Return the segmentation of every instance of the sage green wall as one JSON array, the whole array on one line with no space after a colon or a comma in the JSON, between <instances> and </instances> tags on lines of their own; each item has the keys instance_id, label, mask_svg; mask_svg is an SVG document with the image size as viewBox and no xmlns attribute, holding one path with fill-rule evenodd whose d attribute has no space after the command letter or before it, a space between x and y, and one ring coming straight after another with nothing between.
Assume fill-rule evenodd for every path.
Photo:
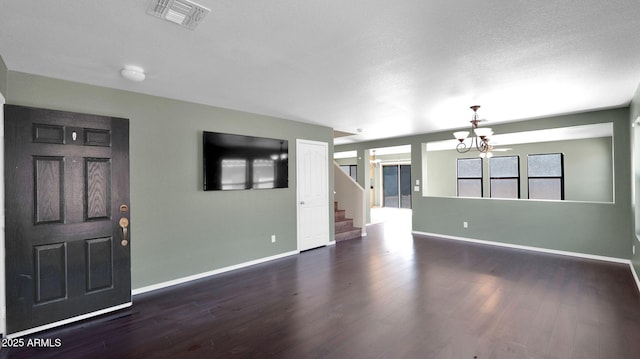
<instances>
[{"instance_id":1,"label":"sage green wall","mask_svg":"<svg viewBox=\"0 0 640 359\"><path fill-rule=\"evenodd\" d=\"M634 215L634 224L632 232L636 235L632 235L632 249L635 245L635 255L631 249L630 254L636 273L640 275L640 197L640 125L636 125L631 129L633 136L633 146L631 150L633 163L634 163L633 170L634 197L633 199L632 208ZM640 116L640 87L639 85L630 105L630 123L633 123L638 116Z\"/></svg>"},{"instance_id":2,"label":"sage green wall","mask_svg":"<svg viewBox=\"0 0 640 359\"><path fill-rule=\"evenodd\" d=\"M21 105L130 118L131 219L132 280L134 289L296 250L296 138L332 143L333 129L264 116L123 91L57 80L34 75L9 71L8 76L9 97L7 103ZM202 187L202 130L282 138L289 140L289 189L203 192ZM329 201L333 202L333 166L330 166ZM274 233L278 241L273 245L269 237ZM333 213L330 209L330 219L333 223ZM329 158L333 156L331 144Z\"/></svg>"},{"instance_id":3,"label":"sage green wall","mask_svg":"<svg viewBox=\"0 0 640 359\"><path fill-rule=\"evenodd\" d=\"M612 137L607 137L575 140L534 143L504 146L512 149L506 152L495 152L494 156L520 156L520 182L521 198L526 199L528 191L527 170L527 154L558 153L564 153L565 200L608 202L613 202L613 174ZM426 175L426 195L431 196L448 196L455 197L457 193L457 173L456 166L458 158L468 158L477 157L478 153L472 152L461 154L454 150L422 152L426 157L427 168ZM484 186L483 192L485 197L490 197L490 181L489 160L483 160Z\"/></svg>"},{"instance_id":4,"label":"sage green wall","mask_svg":"<svg viewBox=\"0 0 640 359\"><path fill-rule=\"evenodd\" d=\"M7 94L7 73L8 71L5 63L1 56L0 57L0 92L5 98L6 100Z\"/></svg>"},{"instance_id":5,"label":"sage green wall","mask_svg":"<svg viewBox=\"0 0 640 359\"><path fill-rule=\"evenodd\" d=\"M411 161L411 154L409 153L399 153L397 154L375 155L376 160L380 160L383 165L387 163L393 164L396 163L407 163Z\"/></svg>"},{"instance_id":6,"label":"sage green wall","mask_svg":"<svg viewBox=\"0 0 640 359\"><path fill-rule=\"evenodd\" d=\"M494 199L472 199L441 197L424 197L418 192L413 192L413 230L417 231L558 250L629 259L629 239L632 235L631 196L631 178L629 120L629 107L552 117L526 121L501 124L491 126L496 133L507 133L550 128L556 128L597 123L612 122L614 129L614 178L615 194L614 203L604 203L500 200ZM337 146L334 151L362 150L372 148L408 144L412 145L412 182L422 178L423 167L420 149L423 143L450 139L452 131ZM464 229L462 225L463 220L469 222L469 229Z\"/></svg>"}]
</instances>

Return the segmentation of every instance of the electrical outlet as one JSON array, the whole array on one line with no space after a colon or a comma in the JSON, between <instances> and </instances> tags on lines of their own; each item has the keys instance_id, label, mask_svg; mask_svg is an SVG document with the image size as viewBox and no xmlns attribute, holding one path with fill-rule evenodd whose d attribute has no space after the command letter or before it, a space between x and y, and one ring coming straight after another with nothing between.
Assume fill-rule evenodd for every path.
<instances>
[{"instance_id":1,"label":"electrical outlet","mask_svg":"<svg viewBox=\"0 0 640 359\"><path fill-rule=\"evenodd\" d=\"M469 222L465 221L463 223L463 228L468 228L468 223Z\"/></svg>"},{"instance_id":2,"label":"electrical outlet","mask_svg":"<svg viewBox=\"0 0 640 359\"><path fill-rule=\"evenodd\" d=\"M274 234L272 235L271 236L271 243L275 243L276 241L276 235Z\"/></svg>"},{"instance_id":3,"label":"electrical outlet","mask_svg":"<svg viewBox=\"0 0 640 359\"><path fill-rule=\"evenodd\" d=\"M635 245L632 246L632 251L635 256Z\"/></svg>"}]
</instances>

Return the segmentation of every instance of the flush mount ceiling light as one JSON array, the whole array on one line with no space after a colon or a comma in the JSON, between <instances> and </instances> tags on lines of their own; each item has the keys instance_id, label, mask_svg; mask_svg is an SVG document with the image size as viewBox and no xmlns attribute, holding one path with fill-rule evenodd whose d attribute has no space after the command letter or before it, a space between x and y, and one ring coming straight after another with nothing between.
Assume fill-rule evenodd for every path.
<instances>
[{"instance_id":1,"label":"flush mount ceiling light","mask_svg":"<svg viewBox=\"0 0 640 359\"><path fill-rule=\"evenodd\" d=\"M464 141L468 138L470 131L464 131L454 132L454 136L459 142L456 147L457 152L462 153L469 152L473 147L481 153L481 155L489 153L492 147L489 143L489 137L494 134L491 128L479 128L480 121L477 111L481 106L476 105L469 107L473 110L473 114L471 122L473 135L470 139L469 145Z\"/></svg>"},{"instance_id":2,"label":"flush mount ceiling light","mask_svg":"<svg viewBox=\"0 0 640 359\"><path fill-rule=\"evenodd\" d=\"M150 0L146 13L152 16L166 20L192 30L196 28L203 19L211 10L203 6L187 0Z\"/></svg>"},{"instance_id":3,"label":"flush mount ceiling light","mask_svg":"<svg viewBox=\"0 0 640 359\"><path fill-rule=\"evenodd\" d=\"M126 65L120 72L122 76L123 77L128 80L135 82L142 82L146 77L146 75L144 71L141 67L130 65Z\"/></svg>"}]
</instances>

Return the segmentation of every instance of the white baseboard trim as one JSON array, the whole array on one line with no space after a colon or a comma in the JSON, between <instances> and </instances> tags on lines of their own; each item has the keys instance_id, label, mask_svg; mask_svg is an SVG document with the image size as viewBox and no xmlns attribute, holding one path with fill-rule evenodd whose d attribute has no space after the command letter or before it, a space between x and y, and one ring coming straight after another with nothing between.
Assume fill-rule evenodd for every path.
<instances>
[{"instance_id":1,"label":"white baseboard trim","mask_svg":"<svg viewBox=\"0 0 640 359\"><path fill-rule=\"evenodd\" d=\"M132 302L128 302L120 305L108 308L82 315L56 322L33 328L18 332L8 334L6 337L9 338L14 338L24 336L56 327L79 321L112 312L132 306Z\"/></svg>"},{"instance_id":2,"label":"white baseboard trim","mask_svg":"<svg viewBox=\"0 0 640 359\"><path fill-rule=\"evenodd\" d=\"M639 291L640 291L640 280L634 266L632 262L630 260L629 264L631 269L631 271L635 280L635 282Z\"/></svg>"},{"instance_id":3,"label":"white baseboard trim","mask_svg":"<svg viewBox=\"0 0 640 359\"><path fill-rule=\"evenodd\" d=\"M251 266L286 257L298 254L301 252L297 251L291 251L268 257L258 259L210 271L176 279L152 285L134 289L132 291L132 295L137 295L160 289L166 288L172 286L219 274Z\"/></svg>"},{"instance_id":4,"label":"white baseboard trim","mask_svg":"<svg viewBox=\"0 0 640 359\"><path fill-rule=\"evenodd\" d=\"M417 234L461 241L483 244L504 247L538 252L576 257L617 263L626 264L631 264L631 260L613 257L595 255L582 253L565 251L549 249L538 247L520 245L483 240L461 237L432 233L416 231L412 231L413 234Z\"/></svg>"}]
</instances>

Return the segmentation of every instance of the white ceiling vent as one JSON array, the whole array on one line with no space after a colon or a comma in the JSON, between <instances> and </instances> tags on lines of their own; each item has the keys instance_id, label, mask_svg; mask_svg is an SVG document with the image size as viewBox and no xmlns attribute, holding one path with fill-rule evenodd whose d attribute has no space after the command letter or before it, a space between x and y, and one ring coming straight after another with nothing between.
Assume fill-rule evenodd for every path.
<instances>
[{"instance_id":1,"label":"white ceiling vent","mask_svg":"<svg viewBox=\"0 0 640 359\"><path fill-rule=\"evenodd\" d=\"M194 30L208 13L211 11L207 8L188 0L151 0L147 8L147 14L169 21L189 29Z\"/></svg>"}]
</instances>

